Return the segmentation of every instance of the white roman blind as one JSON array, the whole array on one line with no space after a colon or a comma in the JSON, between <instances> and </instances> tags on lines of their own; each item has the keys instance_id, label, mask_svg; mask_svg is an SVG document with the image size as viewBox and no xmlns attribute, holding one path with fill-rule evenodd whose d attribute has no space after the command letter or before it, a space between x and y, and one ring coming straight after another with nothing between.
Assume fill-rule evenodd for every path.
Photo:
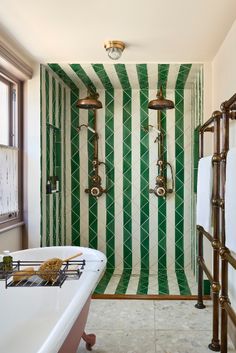
<instances>
[{"instance_id":1,"label":"white roman blind","mask_svg":"<svg viewBox=\"0 0 236 353\"><path fill-rule=\"evenodd\" d=\"M0 216L7 215L7 214L16 213L19 211L18 194L18 148L7 146L0 145Z\"/></svg>"}]
</instances>

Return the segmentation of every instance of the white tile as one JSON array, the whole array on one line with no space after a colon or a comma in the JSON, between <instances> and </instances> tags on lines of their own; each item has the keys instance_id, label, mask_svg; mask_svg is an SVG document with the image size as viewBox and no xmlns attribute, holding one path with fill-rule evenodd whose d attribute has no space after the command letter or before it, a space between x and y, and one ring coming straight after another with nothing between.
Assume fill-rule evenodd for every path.
<instances>
[{"instance_id":1,"label":"white tile","mask_svg":"<svg viewBox=\"0 0 236 353\"><path fill-rule=\"evenodd\" d=\"M104 293L107 294L114 294L115 292L121 277L121 274L113 274L112 278L111 279L108 284Z\"/></svg>"},{"instance_id":2,"label":"white tile","mask_svg":"<svg viewBox=\"0 0 236 353\"><path fill-rule=\"evenodd\" d=\"M131 300L92 300L91 307L88 321L87 326L89 330L96 329L98 328L98 323L99 321L99 329L104 330L119 330L121 329L128 330L132 327L133 330L143 329L144 330L150 330L154 328L154 308L153 301Z\"/></svg>"},{"instance_id":3,"label":"white tile","mask_svg":"<svg viewBox=\"0 0 236 353\"><path fill-rule=\"evenodd\" d=\"M136 272L138 271L133 271L132 270L132 275L131 275L129 283L127 289L126 294L136 294L137 292L140 275ZM134 272L136 273L134 274L133 272Z\"/></svg>"},{"instance_id":4,"label":"white tile","mask_svg":"<svg viewBox=\"0 0 236 353\"><path fill-rule=\"evenodd\" d=\"M209 330L211 327L211 318L212 308L210 302L206 302L206 309L202 310L195 309L195 301L154 301L155 309L155 328L158 330L184 330L188 331L197 330Z\"/></svg>"},{"instance_id":5,"label":"white tile","mask_svg":"<svg viewBox=\"0 0 236 353\"><path fill-rule=\"evenodd\" d=\"M98 329L96 332L97 339L96 344L93 348L93 353L144 353L155 353L155 335L154 330L135 330L131 329L125 330L112 330L114 331L106 330L102 330ZM77 353L87 353L84 342L81 342ZM148 336L148 339L144 338Z\"/></svg>"},{"instance_id":6,"label":"white tile","mask_svg":"<svg viewBox=\"0 0 236 353\"><path fill-rule=\"evenodd\" d=\"M148 292L149 295L154 294L158 294L158 274L156 273L157 274L153 274L149 275L149 279Z\"/></svg>"}]
</instances>

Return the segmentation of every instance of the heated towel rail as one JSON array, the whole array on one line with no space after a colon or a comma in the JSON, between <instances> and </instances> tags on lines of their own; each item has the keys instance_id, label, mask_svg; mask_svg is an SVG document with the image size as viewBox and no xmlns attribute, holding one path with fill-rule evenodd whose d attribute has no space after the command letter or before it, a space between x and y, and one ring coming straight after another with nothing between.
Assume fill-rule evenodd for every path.
<instances>
[{"instance_id":1,"label":"heated towel rail","mask_svg":"<svg viewBox=\"0 0 236 353\"><path fill-rule=\"evenodd\" d=\"M202 226L197 225L198 243L198 300L195 306L200 309L206 308L203 302L203 273L204 271L211 284L213 306L212 339L209 348L214 351L221 351L221 353L227 353L228 319L228 315L231 319L233 324L236 326L236 314L231 305L228 293L228 267L229 263L236 270L236 260L230 251L226 246L225 223L225 211L224 207L225 195L226 165L226 159L229 148L229 120L236 120L236 93L229 100L221 104L221 111L215 111L209 119L199 129L200 138L199 153L201 159L204 155L204 136L205 132L212 132L214 137L214 153L212 158L213 170L212 210L213 230L213 234L208 233ZM213 253L213 274L206 266L203 255L203 236L211 242ZM221 331L219 340L219 332L220 306L221 308ZM220 263L221 265L221 277L220 274Z\"/></svg>"}]
</instances>

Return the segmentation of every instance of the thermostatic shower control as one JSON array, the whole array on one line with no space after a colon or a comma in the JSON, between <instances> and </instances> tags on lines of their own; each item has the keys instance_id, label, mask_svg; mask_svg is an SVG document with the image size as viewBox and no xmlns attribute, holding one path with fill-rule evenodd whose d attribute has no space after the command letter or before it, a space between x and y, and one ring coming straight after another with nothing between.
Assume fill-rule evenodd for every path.
<instances>
[{"instance_id":1,"label":"thermostatic shower control","mask_svg":"<svg viewBox=\"0 0 236 353\"><path fill-rule=\"evenodd\" d=\"M102 103L98 100L99 94L90 90L87 97L80 99L77 103L78 108L82 109L86 109L92 111L94 116L94 126L92 127L87 124L81 124L77 129L79 133L82 127L87 128L93 135L93 155L94 153L92 164L92 175L90 175L90 179L89 188L85 189L85 192L94 197L98 199L102 194L107 192L108 187L106 185L105 189L101 186L102 182L101 178L98 173L99 173L99 166L102 165L107 166L104 162L99 161L98 156L98 144L99 136L97 130L97 117L96 110L102 108Z\"/></svg>"},{"instance_id":2,"label":"thermostatic shower control","mask_svg":"<svg viewBox=\"0 0 236 353\"><path fill-rule=\"evenodd\" d=\"M159 90L155 99L149 102L148 107L150 109L157 110L157 125L156 130L158 134L154 142L158 142L158 159L156 164L158 168L158 174L156 178L155 188L149 190L150 193L154 193L158 197L166 197L168 193L172 193L174 189L174 179L173 170L171 164L165 160L164 149L164 144L165 132L162 128L162 112L167 109L174 109L174 102L163 97L162 86ZM167 183L168 185L167 171L170 170L171 178L171 188L168 188ZM143 130L149 132L149 127L155 127L152 125L147 125L149 126Z\"/></svg>"}]
</instances>

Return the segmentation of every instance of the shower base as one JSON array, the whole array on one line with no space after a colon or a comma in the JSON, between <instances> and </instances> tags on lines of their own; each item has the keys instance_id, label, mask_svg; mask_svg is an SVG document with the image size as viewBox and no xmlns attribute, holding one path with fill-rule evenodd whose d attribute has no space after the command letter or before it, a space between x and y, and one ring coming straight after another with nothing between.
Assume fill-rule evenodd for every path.
<instances>
[{"instance_id":1,"label":"shower base","mask_svg":"<svg viewBox=\"0 0 236 353\"><path fill-rule=\"evenodd\" d=\"M127 269L122 272L117 269L107 269L95 290L94 294L99 295L99 294L130 295L177 295L188 296L197 294L197 284L194 276L192 272L187 270L180 270L174 271L162 269L157 273L150 273L147 271L142 271L139 273L132 272L131 270Z\"/></svg>"}]
</instances>

